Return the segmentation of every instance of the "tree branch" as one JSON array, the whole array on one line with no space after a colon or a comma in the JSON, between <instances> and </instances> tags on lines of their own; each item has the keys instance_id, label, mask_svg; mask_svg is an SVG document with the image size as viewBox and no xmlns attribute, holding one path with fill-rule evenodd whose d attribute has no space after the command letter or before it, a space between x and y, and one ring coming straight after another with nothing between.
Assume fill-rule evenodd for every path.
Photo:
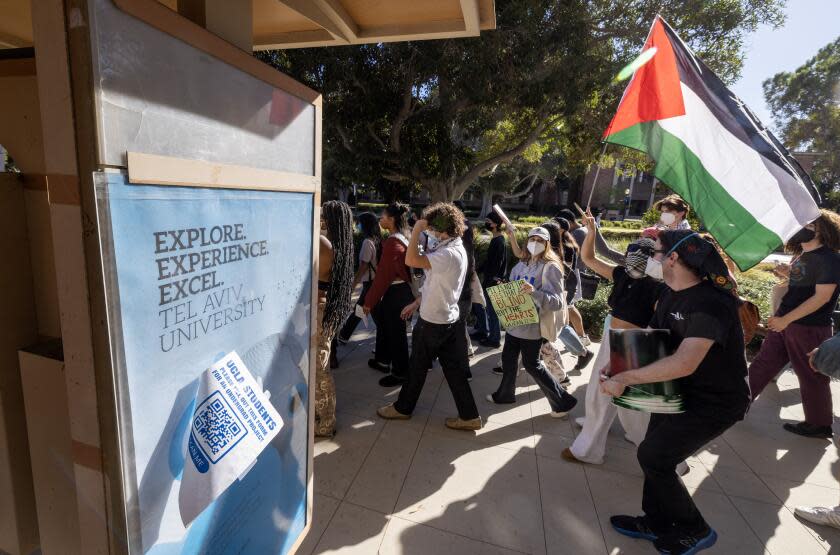
<instances>
[{"instance_id":1,"label":"tree branch","mask_svg":"<svg viewBox=\"0 0 840 555\"><path fill-rule=\"evenodd\" d=\"M344 128L341 124L337 123L336 122L335 127L338 134L344 147L348 152L355 153L355 149L353 147L346 130Z\"/></svg>"},{"instance_id":2,"label":"tree branch","mask_svg":"<svg viewBox=\"0 0 840 555\"><path fill-rule=\"evenodd\" d=\"M455 181L454 188L456 196L464 193L473 183L478 178L496 165L506 162L524 153L527 148L537 140L549 122L548 118L541 118L541 120L527 136L515 146L507 150L478 163L461 177Z\"/></svg>"},{"instance_id":3,"label":"tree branch","mask_svg":"<svg viewBox=\"0 0 840 555\"><path fill-rule=\"evenodd\" d=\"M383 151L387 151L388 148L382 140L376 133L371 122L366 123L366 128L369 134L380 147Z\"/></svg>"},{"instance_id":4,"label":"tree branch","mask_svg":"<svg viewBox=\"0 0 840 555\"><path fill-rule=\"evenodd\" d=\"M412 110L413 92L415 72L414 71L414 63L417 51L413 51L409 63L409 68L406 75L405 88L402 99L402 104L392 125L390 136L390 150L396 153L400 153L400 141L402 128L406 120L411 116Z\"/></svg>"}]
</instances>

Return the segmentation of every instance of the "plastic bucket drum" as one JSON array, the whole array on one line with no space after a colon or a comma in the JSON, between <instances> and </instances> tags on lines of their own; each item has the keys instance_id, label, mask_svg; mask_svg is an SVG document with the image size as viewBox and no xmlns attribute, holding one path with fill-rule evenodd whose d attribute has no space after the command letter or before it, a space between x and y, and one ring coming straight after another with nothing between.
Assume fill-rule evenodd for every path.
<instances>
[{"instance_id":1,"label":"plastic bucket drum","mask_svg":"<svg viewBox=\"0 0 840 555\"><path fill-rule=\"evenodd\" d=\"M670 332L666 330L652 329L609 330L610 352L610 366L609 375L614 376L628 370L640 368L668 356L669 352L668 343ZM666 381L628 386L622 396L613 398L613 403L618 406L651 413L677 413L684 412L684 404L677 380Z\"/></svg>"}]
</instances>

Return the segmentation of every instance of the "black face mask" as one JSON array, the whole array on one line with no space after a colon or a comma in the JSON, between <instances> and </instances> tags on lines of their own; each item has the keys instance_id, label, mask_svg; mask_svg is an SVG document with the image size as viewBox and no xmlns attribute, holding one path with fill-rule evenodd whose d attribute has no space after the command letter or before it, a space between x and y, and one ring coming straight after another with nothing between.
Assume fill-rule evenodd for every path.
<instances>
[{"instance_id":1,"label":"black face mask","mask_svg":"<svg viewBox=\"0 0 840 555\"><path fill-rule=\"evenodd\" d=\"M790 238L789 242L799 244L805 243L813 240L816 236L816 232L813 230L807 228L803 228L800 230Z\"/></svg>"},{"instance_id":2,"label":"black face mask","mask_svg":"<svg viewBox=\"0 0 840 555\"><path fill-rule=\"evenodd\" d=\"M485 222L484 227L485 230L493 232L493 225Z\"/></svg>"}]
</instances>

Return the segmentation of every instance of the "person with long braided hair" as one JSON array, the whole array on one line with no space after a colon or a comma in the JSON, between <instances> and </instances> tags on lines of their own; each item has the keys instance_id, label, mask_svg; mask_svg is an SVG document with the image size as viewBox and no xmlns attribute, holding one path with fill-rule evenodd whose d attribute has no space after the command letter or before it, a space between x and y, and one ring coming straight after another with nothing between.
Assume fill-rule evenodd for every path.
<instances>
[{"instance_id":1,"label":"person with long braided hair","mask_svg":"<svg viewBox=\"0 0 840 555\"><path fill-rule=\"evenodd\" d=\"M328 366L332 339L352 305L353 264L354 254L352 229L353 219L349 206L341 201L328 201L323 204L321 210L321 230L319 256L317 355L315 393L315 437L332 437L335 433L335 415L336 397L334 380Z\"/></svg>"}]
</instances>

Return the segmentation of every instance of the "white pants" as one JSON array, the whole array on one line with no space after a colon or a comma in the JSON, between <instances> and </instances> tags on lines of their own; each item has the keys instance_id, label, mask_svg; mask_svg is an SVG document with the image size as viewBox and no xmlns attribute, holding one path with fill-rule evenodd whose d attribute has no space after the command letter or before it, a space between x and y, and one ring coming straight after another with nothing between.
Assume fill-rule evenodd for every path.
<instances>
[{"instance_id":1,"label":"white pants","mask_svg":"<svg viewBox=\"0 0 840 555\"><path fill-rule=\"evenodd\" d=\"M595 360L586 393L585 404L585 420L581 431L570 448L571 452L578 460L593 464L602 464L609 430L617 414L629 440L638 446L645 437L650 417L649 413L618 407L612 403L612 397L601 392L599 387L601 371L608 365L610 360L609 335L611 316L608 315L605 320L601 346Z\"/></svg>"}]
</instances>

